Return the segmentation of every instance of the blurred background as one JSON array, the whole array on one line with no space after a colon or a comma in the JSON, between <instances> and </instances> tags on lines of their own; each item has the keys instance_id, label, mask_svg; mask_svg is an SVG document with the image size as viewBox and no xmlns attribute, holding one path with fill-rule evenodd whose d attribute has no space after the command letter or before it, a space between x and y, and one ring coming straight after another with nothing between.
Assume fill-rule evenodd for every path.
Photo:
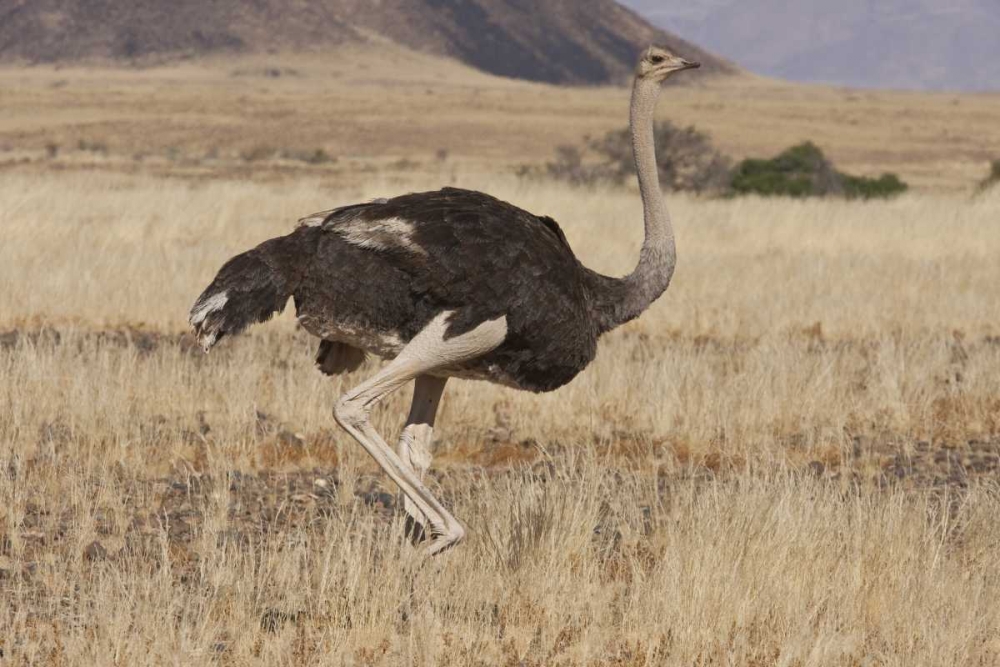
<instances>
[{"instance_id":1,"label":"blurred background","mask_svg":"<svg viewBox=\"0 0 1000 667\"><path fill-rule=\"evenodd\" d=\"M989 0L958 0L952 3L938 0L846 0L835 3L807 0L792 3L770 0L697 0L690 2L667 2L663 0L626 0L622 3L638 11L656 25L675 32L758 73L799 81L871 88L983 91L998 90L1000 73L1000 7Z\"/></svg>"},{"instance_id":2,"label":"blurred background","mask_svg":"<svg viewBox=\"0 0 1000 667\"><path fill-rule=\"evenodd\" d=\"M0 168L78 168L265 177L310 171L332 174L346 182L371 175L464 170L536 175L553 163L558 176L588 180L573 164L616 161L614 147L594 145L625 126L628 80L639 50L654 41L705 63L702 71L680 78L663 113L678 128L692 128L706 149L694 151L700 160L733 168L746 158L773 158L789 148L812 143L810 180L824 169L872 179L891 172L909 187L938 191L975 188L1000 153L996 83L1000 78L1000 8L983 0L890 2L801 3L704 1L686 3L643 0L555 0L535 5L506 0L330 0L319 2L154 1L4 0L0 4ZM730 190L731 173L699 176L714 189ZM696 159L694 165L664 166L665 186L671 169L705 169Z\"/></svg>"}]
</instances>

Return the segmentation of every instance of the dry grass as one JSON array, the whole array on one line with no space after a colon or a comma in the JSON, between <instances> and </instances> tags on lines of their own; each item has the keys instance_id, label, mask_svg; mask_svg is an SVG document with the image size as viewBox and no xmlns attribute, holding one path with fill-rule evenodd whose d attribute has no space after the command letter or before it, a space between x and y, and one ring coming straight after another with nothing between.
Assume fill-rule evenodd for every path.
<instances>
[{"instance_id":1,"label":"dry grass","mask_svg":"<svg viewBox=\"0 0 1000 667\"><path fill-rule=\"evenodd\" d=\"M481 384L454 382L445 399L434 485L471 531L467 544L429 563L404 544L391 490L362 452L334 428L329 409L345 381L326 379L312 369L313 345L288 316L205 357L183 333L187 308L226 257L291 227L298 216L337 204L436 184L452 175L332 189L315 180L264 184L188 181L103 173L38 174L9 172L0 188L0 333L0 387L0 649L10 664L95 664L987 665L1000 663L1000 491L1000 295L1000 196L911 195L889 203L675 200L682 259L671 291L641 320L607 337L594 367L559 393L535 397ZM484 180L473 171L453 177L558 218L584 261L611 274L629 269L640 243L639 204L627 191L584 192L493 177ZM407 396L400 394L377 412L376 427L397 435Z\"/></svg>"},{"instance_id":2,"label":"dry grass","mask_svg":"<svg viewBox=\"0 0 1000 667\"><path fill-rule=\"evenodd\" d=\"M262 179L306 172L320 173L343 187L369 180L375 171L426 169L446 150L448 167L491 173L550 160L558 144L580 145L585 135L598 136L626 125L627 90L558 88L491 77L456 64L386 45L375 52L344 51L319 55L274 55L233 60L221 59L149 69L0 68L0 167L120 170L204 176L225 171L234 176ZM792 85L750 77L713 80L693 74L686 79L695 85L672 87L660 113L675 122L708 131L724 152L735 157L768 156L804 140L815 140L842 170L874 176L889 169L921 189L970 191L1000 153L1000 95L925 94ZM339 161L316 166L302 161L320 147Z\"/></svg>"},{"instance_id":3,"label":"dry grass","mask_svg":"<svg viewBox=\"0 0 1000 667\"><path fill-rule=\"evenodd\" d=\"M79 321L92 326L147 325L163 331L183 331L188 306L226 258L270 237L290 232L299 216L335 205L450 183L483 189L560 220L573 247L587 265L610 274L625 274L635 263L642 235L641 206L635 193L609 190L586 193L559 186L475 174L412 176L404 182L377 178L362 187L335 189L318 180L261 184L226 181L189 182L88 172L56 176L10 173L0 182L2 245L0 249L0 278L13 288L0 293L0 324L13 325L26 320ZM949 334L956 330L974 338L997 333L1000 268L994 260L1000 250L1000 197L990 193L979 197L912 195L887 203L747 199L720 201L672 198L681 256L674 289L639 323L628 330L658 335L704 336L754 340L767 335L796 333L819 322L825 338L849 339L896 332Z\"/></svg>"}]
</instances>

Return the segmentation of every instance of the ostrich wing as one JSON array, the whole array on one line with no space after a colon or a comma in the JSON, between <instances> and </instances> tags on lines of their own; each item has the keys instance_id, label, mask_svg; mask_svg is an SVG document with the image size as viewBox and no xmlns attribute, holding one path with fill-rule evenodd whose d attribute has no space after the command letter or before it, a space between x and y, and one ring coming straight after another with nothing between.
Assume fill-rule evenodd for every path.
<instances>
[{"instance_id":1,"label":"ostrich wing","mask_svg":"<svg viewBox=\"0 0 1000 667\"><path fill-rule=\"evenodd\" d=\"M443 309L459 309L470 318L457 327L459 332L504 314L510 317L514 333L522 327L542 326L544 322L577 320L587 305L580 274L583 268L573 254L558 224L550 218L541 218L515 206L479 192L448 188L439 191L409 194L380 202L342 208L327 216L322 225L324 232L335 234L352 246L375 252L396 269L409 276L409 290L416 301L430 302Z\"/></svg>"},{"instance_id":2,"label":"ostrich wing","mask_svg":"<svg viewBox=\"0 0 1000 667\"><path fill-rule=\"evenodd\" d=\"M387 203L388 199L376 199L371 202L354 204L323 211L309 215L298 220L297 227L318 227L323 225L328 221L342 215L346 215L367 208Z\"/></svg>"}]
</instances>

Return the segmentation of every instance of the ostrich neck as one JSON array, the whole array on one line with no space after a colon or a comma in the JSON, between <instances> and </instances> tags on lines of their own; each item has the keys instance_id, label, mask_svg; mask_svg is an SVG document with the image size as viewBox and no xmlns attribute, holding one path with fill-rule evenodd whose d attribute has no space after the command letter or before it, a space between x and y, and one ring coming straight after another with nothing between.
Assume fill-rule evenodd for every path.
<instances>
[{"instance_id":1,"label":"ostrich neck","mask_svg":"<svg viewBox=\"0 0 1000 667\"><path fill-rule=\"evenodd\" d=\"M630 123L635 161L644 212L645 239L641 249L639 261L633 272L624 278L611 278L590 272L590 291L599 330L603 333L634 319L647 309L669 286L675 268L676 251L672 224L661 192L654 145L654 115L660 91L659 82L637 79L632 92Z\"/></svg>"}]
</instances>

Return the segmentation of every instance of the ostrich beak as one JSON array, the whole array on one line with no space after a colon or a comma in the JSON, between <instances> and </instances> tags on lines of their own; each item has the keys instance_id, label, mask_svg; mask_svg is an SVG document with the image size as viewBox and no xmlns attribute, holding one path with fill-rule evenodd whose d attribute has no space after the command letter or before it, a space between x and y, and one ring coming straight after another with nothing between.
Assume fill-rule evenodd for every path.
<instances>
[{"instance_id":1,"label":"ostrich beak","mask_svg":"<svg viewBox=\"0 0 1000 667\"><path fill-rule=\"evenodd\" d=\"M701 63L696 61L689 61L685 59L681 60L682 65L680 69L696 69L701 67Z\"/></svg>"}]
</instances>

